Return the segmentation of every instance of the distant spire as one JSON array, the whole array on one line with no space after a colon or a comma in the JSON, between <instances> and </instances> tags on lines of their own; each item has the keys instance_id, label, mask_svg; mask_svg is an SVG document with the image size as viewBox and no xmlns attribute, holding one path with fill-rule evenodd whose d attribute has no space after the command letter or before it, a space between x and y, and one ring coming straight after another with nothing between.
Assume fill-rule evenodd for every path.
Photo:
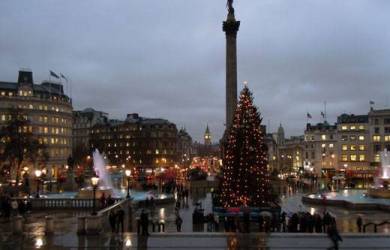
<instances>
[{"instance_id":1,"label":"distant spire","mask_svg":"<svg viewBox=\"0 0 390 250\"><path fill-rule=\"evenodd\" d=\"M206 129L204 135L204 144L207 145L211 145L211 135L208 124L207 123Z\"/></svg>"}]
</instances>

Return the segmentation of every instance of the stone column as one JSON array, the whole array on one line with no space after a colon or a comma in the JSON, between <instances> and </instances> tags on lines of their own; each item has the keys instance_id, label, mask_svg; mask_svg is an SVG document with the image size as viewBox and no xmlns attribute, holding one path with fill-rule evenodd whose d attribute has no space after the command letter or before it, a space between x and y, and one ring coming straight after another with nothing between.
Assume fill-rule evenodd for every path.
<instances>
[{"instance_id":1,"label":"stone column","mask_svg":"<svg viewBox=\"0 0 390 250\"><path fill-rule=\"evenodd\" d=\"M235 17L233 13L228 13L227 20L223 22L223 30L226 35L226 131L232 125L233 117L237 104L237 52L236 39L240 24L240 21L236 21Z\"/></svg>"}]
</instances>

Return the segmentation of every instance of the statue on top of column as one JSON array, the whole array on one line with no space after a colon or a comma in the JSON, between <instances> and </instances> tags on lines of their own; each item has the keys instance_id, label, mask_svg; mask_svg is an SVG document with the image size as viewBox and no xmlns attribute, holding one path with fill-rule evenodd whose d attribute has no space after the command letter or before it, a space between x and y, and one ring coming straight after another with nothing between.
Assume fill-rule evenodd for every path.
<instances>
[{"instance_id":1,"label":"statue on top of column","mask_svg":"<svg viewBox=\"0 0 390 250\"><path fill-rule=\"evenodd\" d=\"M227 6L229 15L230 14L234 14L233 0L227 0Z\"/></svg>"}]
</instances>

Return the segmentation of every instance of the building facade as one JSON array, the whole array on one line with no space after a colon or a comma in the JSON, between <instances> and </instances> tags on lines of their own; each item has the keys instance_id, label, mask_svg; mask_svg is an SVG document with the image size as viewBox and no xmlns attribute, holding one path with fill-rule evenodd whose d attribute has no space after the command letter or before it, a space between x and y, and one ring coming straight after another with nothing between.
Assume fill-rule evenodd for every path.
<instances>
[{"instance_id":1,"label":"building facade","mask_svg":"<svg viewBox=\"0 0 390 250\"><path fill-rule=\"evenodd\" d=\"M102 123L96 124L91 131L91 147L99 149L100 152L104 154L110 165L117 166L123 166L136 168L141 174L154 172L158 168L163 168L173 166L177 160L177 138L178 132L175 124L163 119L156 119L140 117L138 114L128 114L124 121L112 120Z\"/></svg>"},{"instance_id":2,"label":"building facade","mask_svg":"<svg viewBox=\"0 0 390 250\"><path fill-rule=\"evenodd\" d=\"M40 84L35 84L33 80L33 73L28 70L20 70L17 82L0 82L0 126L5 126L11 118L9 113L13 110L18 109L31 122L27 130L35 135L41 144L46 144L49 158L45 166L39 166L46 171L49 178L57 176L58 171L67 164L67 160L72 152L72 100L64 93L63 86L59 83L45 81ZM32 168L26 171L30 174L34 173ZM33 168L38 166L31 166Z\"/></svg>"},{"instance_id":3,"label":"building facade","mask_svg":"<svg viewBox=\"0 0 390 250\"><path fill-rule=\"evenodd\" d=\"M341 114L337 120L337 136L338 138L337 153L339 165L339 169L341 172L345 172L346 177L351 181L355 179L372 179L376 169L371 164L372 159L370 151L370 141L368 116L366 115Z\"/></svg>"},{"instance_id":4,"label":"building facade","mask_svg":"<svg viewBox=\"0 0 390 250\"><path fill-rule=\"evenodd\" d=\"M337 146L337 125L331 125L325 121L325 122L314 125L309 123L307 124L304 136L304 168L309 169L317 176L330 176L334 175L338 167Z\"/></svg>"}]
</instances>

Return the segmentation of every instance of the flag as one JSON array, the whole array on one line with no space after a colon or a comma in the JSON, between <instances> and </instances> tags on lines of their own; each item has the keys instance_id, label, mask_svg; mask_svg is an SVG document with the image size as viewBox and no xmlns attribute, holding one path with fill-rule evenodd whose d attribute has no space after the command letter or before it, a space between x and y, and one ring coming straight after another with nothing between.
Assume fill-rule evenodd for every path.
<instances>
[{"instance_id":1,"label":"flag","mask_svg":"<svg viewBox=\"0 0 390 250\"><path fill-rule=\"evenodd\" d=\"M374 101L370 100L369 103L370 105L374 105L376 103Z\"/></svg>"},{"instance_id":2,"label":"flag","mask_svg":"<svg viewBox=\"0 0 390 250\"><path fill-rule=\"evenodd\" d=\"M68 80L61 72L60 74L61 78L65 79L67 82Z\"/></svg>"},{"instance_id":3,"label":"flag","mask_svg":"<svg viewBox=\"0 0 390 250\"><path fill-rule=\"evenodd\" d=\"M321 111L321 115L324 119L325 117L325 116L324 112Z\"/></svg>"},{"instance_id":4,"label":"flag","mask_svg":"<svg viewBox=\"0 0 390 250\"><path fill-rule=\"evenodd\" d=\"M313 118L312 117L310 113L307 113L307 118L309 119Z\"/></svg>"},{"instance_id":5,"label":"flag","mask_svg":"<svg viewBox=\"0 0 390 250\"><path fill-rule=\"evenodd\" d=\"M50 70L50 76L52 76L58 79L60 78L57 74Z\"/></svg>"}]
</instances>

